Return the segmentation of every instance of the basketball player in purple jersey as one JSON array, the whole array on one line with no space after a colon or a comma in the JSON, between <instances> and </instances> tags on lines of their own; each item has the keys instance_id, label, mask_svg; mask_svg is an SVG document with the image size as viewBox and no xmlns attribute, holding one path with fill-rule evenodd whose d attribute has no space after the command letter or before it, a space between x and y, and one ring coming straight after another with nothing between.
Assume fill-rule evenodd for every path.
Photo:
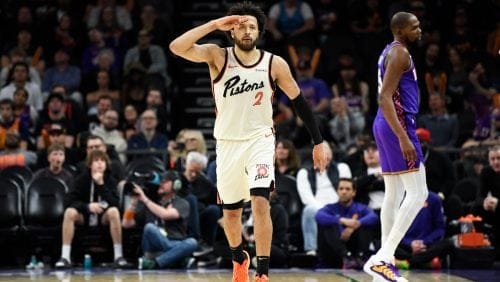
<instances>
[{"instance_id":1,"label":"basketball player in purple jersey","mask_svg":"<svg viewBox=\"0 0 500 282\"><path fill-rule=\"evenodd\" d=\"M419 93L415 68L413 61L408 51L408 45L420 39L421 31L417 17L411 13L399 12L391 18L391 29L395 40L383 50L378 62L379 108L373 126L373 132L379 151L381 164L385 185L385 195L381 211L381 224L382 234L380 250L368 260L364 266L364 271L371 275L376 281L407 281L398 271L394 264L394 256L395 250L427 198L427 187L421 147L416 134L416 114L418 113Z\"/></svg>"},{"instance_id":2,"label":"basketball player in purple jersey","mask_svg":"<svg viewBox=\"0 0 500 282\"><path fill-rule=\"evenodd\" d=\"M292 76L289 66L283 58L256 48L257 41L264 31L265 23L265 15L259 7L249 2L242 2L231 7L226 17L219 18L194 28L181 35L169 45L172 52L190 61L207 63L212 81L212 89L217 111L214 134L217 141L216 152L218 193L223 205L223 227L230 246L233 260L233 282L249 282L248 271L250 258L247 252L242 250L242 226L241 219L243 202L251 200L256 245L257 265L256 274L253 281L268 281L269 259L272 235L272 227L269 203L269 195L274 182L274 155L275 141L273 127L271 99L276 86L280 87L290 99L298 115L309 130L314 143L313 152L314 165L320 172L324 171L328 160L326 148L309 106ZM226 48L213 44L197 44L196 42L206 35L217 30L226 31L234 42L234 46Z\"/></svg>"}]
</instances>

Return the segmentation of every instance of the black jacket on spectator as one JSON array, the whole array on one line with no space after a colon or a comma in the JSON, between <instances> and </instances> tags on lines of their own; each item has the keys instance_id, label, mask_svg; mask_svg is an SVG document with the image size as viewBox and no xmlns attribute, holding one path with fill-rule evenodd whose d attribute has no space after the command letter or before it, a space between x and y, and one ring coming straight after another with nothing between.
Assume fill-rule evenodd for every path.
<instances>
[{"instance_id":1,"label":"black jacket on spectator","mask_svg":"<svg viewBox=\"0 0 500 282\"><path fill-rule=\"evenodd\" d=\"M77 177L73 188L65 195L64 204L65 208L72 207L76 209L80 213L87 215L89 214L88 205L91 201L90 200L91 187L92 179L89 171L85 171ZM108 203L108 207L119 207L119 197L117 191L117 186L116 182L107 171L104 177L104 185L98 185L94 183L94 194L92 197L92 202L105 201Z\"/></svg>"},{"instance_id":2,"label":"black jacket on spectator","mask_svg":"<svg viewBox=\"0 0 500 282\"><path fill-rule=\"evenodd\" d=\"M198 200L198 205L200 210L204 209L208 205L217 205L217 189L208 178L205 174L199 174L190 184L184 175L181 175L182 183L182 187L183 187L179 193L178 192L179 196L184 197L191 192Z\"/></svg>"}]
</instances>

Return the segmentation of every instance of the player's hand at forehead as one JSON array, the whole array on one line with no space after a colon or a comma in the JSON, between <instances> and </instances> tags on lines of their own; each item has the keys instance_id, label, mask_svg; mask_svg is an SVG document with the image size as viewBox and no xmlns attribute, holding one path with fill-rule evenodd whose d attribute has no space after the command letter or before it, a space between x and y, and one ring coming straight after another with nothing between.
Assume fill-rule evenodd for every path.
<instances>
[{"instance_id":1,"label":"player's hand at forehead","mask_svg":"<svg viewBox=\"0 0 500 282\"><path fill-rule=\"evenodd\" d=\"M215 20L215 24L218 30L224 31L228 31L233 29L239 25L249 20L247 16L237 15L232 15L230 16L226 16Z\"/></svg>"}]
</instances>

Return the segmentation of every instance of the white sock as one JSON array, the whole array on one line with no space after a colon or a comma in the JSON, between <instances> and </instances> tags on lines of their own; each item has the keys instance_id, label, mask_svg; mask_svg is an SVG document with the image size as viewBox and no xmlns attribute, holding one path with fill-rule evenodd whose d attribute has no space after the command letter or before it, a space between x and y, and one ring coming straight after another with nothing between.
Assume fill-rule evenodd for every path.
<instances>
[{"instance_id":1,"label":"white sock","mask_svg":"<svg viewBox=\"0 0 500 282\"><path fill-rule=\"evenodd\" d=\"M61 257L65 259L69 262L71 262L70 256L71 250L71 245L62 245L62 252Z\"/></svg>"},{"instance_id":2,"label":"white sock","mask_svg":"<svg viewBox=\"0 0 500 282\"><path fill-rule=\"evenodd\" d=\"M376 255L377 258L385 260L391 260L393 257L398 244L399 244L418 213L422 207L428 195L427 185L425 179L425 169L422 163L419 171L415 172L406 173L399 176L404 186L406 193L406 195L395 217L393 225L388 234L381 248Z\"/></svg>"},{"instance_id":3,"label":"white sock","mask_svg":"<svg viewBox=\"0 0 500 282\"><path fill-rule=\"evenodd\" d=\"M123 257L122 246L122 244L115 244L113 245L114 253L114 258L115 260L121 257Z\"/></svg>"}]
</instances>

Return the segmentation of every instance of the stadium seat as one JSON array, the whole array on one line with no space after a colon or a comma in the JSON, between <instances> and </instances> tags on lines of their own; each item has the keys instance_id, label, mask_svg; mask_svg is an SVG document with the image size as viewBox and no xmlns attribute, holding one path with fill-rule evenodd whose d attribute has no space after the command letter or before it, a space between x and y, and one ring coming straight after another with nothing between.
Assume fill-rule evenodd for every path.
<instances>
[{"instance_id":1,"label":"stadium seat","mask_svg":"<svg viewBox=\"0 0 500 282\"><path fill-rule=\"evenodd\" d=\"M301 221L301 217L303 206L296 188L296 179L292 176L281 174L280 173L276 175L276 187L278 195L278 198L282 205L286 208L289 218L289 229L288 234L291 247L301 248L303 244L302 241ZM290 250L293 251L298 251L296 250Z\"/></svg>"},{"instance_id":2,"label":"stadium seat","mask_svg":"<svg viewBox=\"0 0 500 282\"><path fill-rule=\"evenodd\" d=\"M17 247L22 245L20 234L22 223L22 193L21 189L17 183L11 179L1 177L0 182L0 248L2 248L2 255L0 259L0 265L10 265L16 261L13 257L22 254L23 250L18 250Z\"/></svg>"},{"instance_id":3,"label":"stadium seat","mask_svg":"<svg viewBox=\"0 0 500 282\"><path fill-rule=\"evenodd\" d=\"M61 231L61 227L63 219L64 209L64 196L68 189L62 181L54 178L46 178L45 177L35 179L26 190L25 203L24 228L26 233L27 242L30 242L29 250L31 254L44 255L48 255L53 259L58 258L57 253L58 249L53 247L60 242Z\"/></svg>"},{"instance_id":4,"label":"stadium seat","mask_svg":"<svg viewBox=\"0 0 500 282\"><path fill-rule=\"evenodd\" d=\"M23 192L24 194L24 191L32 180L33 176L33 172L28 167L16 166L12 166L4 169L0 171L0 177L5 177L14 180L19 186Z\"/></svg>"}]
</instances>

